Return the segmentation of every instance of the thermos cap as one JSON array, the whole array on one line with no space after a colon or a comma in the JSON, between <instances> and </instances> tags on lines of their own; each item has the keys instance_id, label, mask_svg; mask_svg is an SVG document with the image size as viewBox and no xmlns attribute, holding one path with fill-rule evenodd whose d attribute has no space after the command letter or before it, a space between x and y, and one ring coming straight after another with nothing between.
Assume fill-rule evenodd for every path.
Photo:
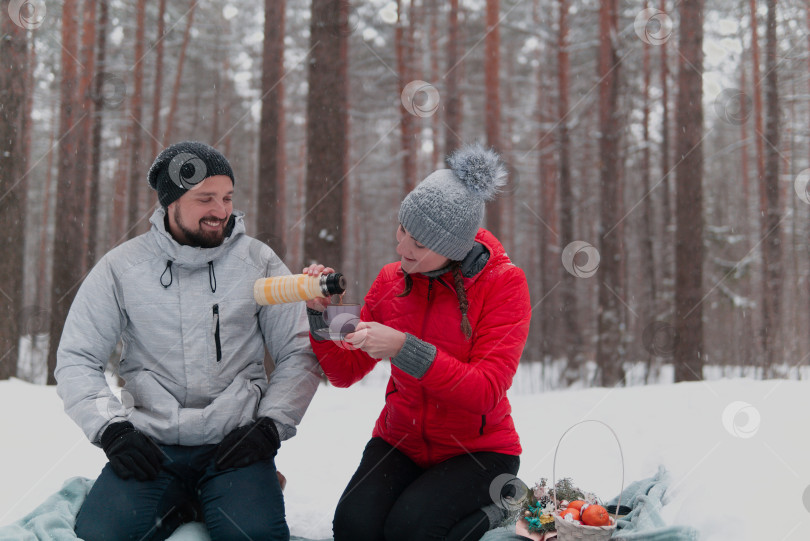
<instances>
[{"instance_id":1,"label":"thermos cap","mask_svg":"<svg viewBox=\"0 0 810 541\"><path fill-rule=\"evenodd\" d=\"M337 272L323 275L324 280L321 284L325 285L326 291L329 295L340 294L345 292L347 285L345 277L342 273Z\"/></svg>"}]
</instances>

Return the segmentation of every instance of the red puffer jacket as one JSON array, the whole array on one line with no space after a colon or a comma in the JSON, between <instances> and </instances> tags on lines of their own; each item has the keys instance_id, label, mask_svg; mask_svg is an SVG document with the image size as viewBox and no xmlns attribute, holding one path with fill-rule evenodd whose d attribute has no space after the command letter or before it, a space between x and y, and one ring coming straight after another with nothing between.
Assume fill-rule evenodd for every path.
<instances>
[{"instance_id":1,"label":"red puffer jacket","mask_svg":"<svg viewBox=\"0 0 810 541\"><path fill-rule=\"evenodd\" d=\"M402 451L421 467L427 467L463 453L486 451L517 455L522 451L511 415L511 406L505 394L511 385L528 335L531 310L527 283L523 271L512 264L498 240L486 230L480 229L475 240L486 247L490 255L485 267L473 277L463 279L469 303L468 317L473 329L471 340L466 339L460 327L461 315L451 273L432 279L420 274L413 275L413 288L408 296L396 297L404 288L404 275L398 262L385 265L366 296L361 316L364 321L375 321L414 336L437 347L435 360L420 380L393 366L387 387L385 406L374 427L373 436L379 436ZM366 375L378 362L359 350L346 350L331 342L311 339L313 348L329 380L337 387L348 387Z\"/></svg>"}]
</instances>

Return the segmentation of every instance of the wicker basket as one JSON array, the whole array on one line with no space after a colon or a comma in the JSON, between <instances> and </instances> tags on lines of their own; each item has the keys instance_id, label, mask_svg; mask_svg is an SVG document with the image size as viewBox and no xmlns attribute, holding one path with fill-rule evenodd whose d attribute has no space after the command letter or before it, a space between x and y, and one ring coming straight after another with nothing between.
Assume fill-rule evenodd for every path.
<instances>
[{"instance_id":1,"label":"wicker basket","mask_svg":"<svg viewBox=\"0 0 810 541\"><path fill-rule=\"evenodd\" d=\"M571 521L559 520L555 519L555 526L557 533L557 539L560 541L579 541L583 540L598 541L604 541L608 540L616 529L616 520L618 515L617 514L610 518L610 525L604 526L590 526L581 524L577 524ZM556 487L556 459L560 444L567 433L575 427L586 422L593 422L601 424L609 429L618 444L622 467L622 476L621 487L617 504L617 511L621 504L621 494L624 489L624 462L622 449L618 437L611 427L602 421L589 419L575 424L566 430L558 441L554 456L552 474L552 487ZM557 505L556 490L552 489L553 500L556 508Z\"/></svg>"},{"instance_id":2,"label":"wicker basket","mask_svg":"<svg viewBox=\"0 0 810 541\"><path fill-rule=\"evenodd\" d=\"M591 526L579 524L570 521L560 520L555 520L555 526L557 533L557 539L560 541L578 541L582 540L599 541L604 541L609 539L616 528L616 523L615 519L611 518L611 525L607 526Z\"/></svg>"}]
</instances>

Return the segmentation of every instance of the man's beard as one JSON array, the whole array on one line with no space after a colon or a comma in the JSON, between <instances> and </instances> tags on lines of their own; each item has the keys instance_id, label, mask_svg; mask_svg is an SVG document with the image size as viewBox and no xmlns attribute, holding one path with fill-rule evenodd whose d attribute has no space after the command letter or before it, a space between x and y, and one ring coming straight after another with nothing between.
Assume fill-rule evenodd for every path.
<instances>
[{"instance_id":1,"label":"man's beard","mask_svg":"<svg viewBox=\"0 0 810 541\"><path fill-rule=\"evenodd\" d=\"M175 208L174 215L175 222L183 235L188 246L204 248L213 248L219 246L224 242L225 236L225 230L227 226L227 219L224 223L223 227L216 231L207 231L203 230L202 225L198 223L198 229L194 231L186 227L181 218L179 208Z\"/></svg>"}]
</instances>

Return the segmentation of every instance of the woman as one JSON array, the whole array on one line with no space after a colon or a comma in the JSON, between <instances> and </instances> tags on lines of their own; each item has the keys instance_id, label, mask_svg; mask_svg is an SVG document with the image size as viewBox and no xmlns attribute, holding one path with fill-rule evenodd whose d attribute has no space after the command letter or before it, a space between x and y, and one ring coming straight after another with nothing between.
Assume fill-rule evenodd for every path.
<instances>
[{"instance_id":1,"label":"woman","mask_svg":"<svg viewBox=\"0 0 810 541\"><path fill-rule=\"evenodd\" d=\"M521 449L506 394L511 385L528 333L531 312L525 273L511 263L499 241L489 232L480 228L486 203L505 182L506 170L495 152L473 144L457 151L446 160L450 168L434 171L401 202L396 240L400 262L385 265L368 292L356 330L338 343L321 339L321 333L311 333L313 348L327 377L336 386L347 387L365 377L380 359L391 359L391 376L387 385L385 406L377 421L358 468L337 505L333 526L335 541L386 540L477 540L503 517L490 494L498 476L517 474ZM328 299L316 299L307 303L311 330L326 328L322 315ZM303 271L315 275L333 270L314 264Z\"/></svg>"}]
</instances>

